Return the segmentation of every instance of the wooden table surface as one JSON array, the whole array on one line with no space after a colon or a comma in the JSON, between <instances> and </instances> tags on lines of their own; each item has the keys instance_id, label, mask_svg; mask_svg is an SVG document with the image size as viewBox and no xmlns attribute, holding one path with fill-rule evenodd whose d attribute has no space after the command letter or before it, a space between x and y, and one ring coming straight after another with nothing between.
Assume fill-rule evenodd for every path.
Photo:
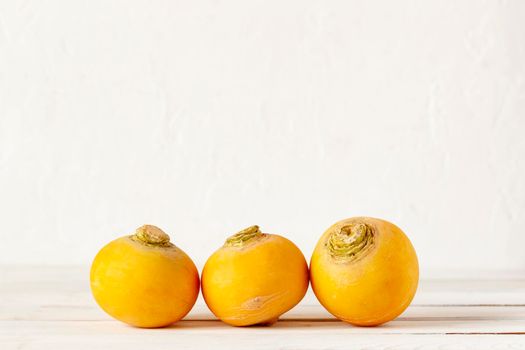
<instances>
[{"instance_id":1,"label":"wooden table surface","mask_svg":"<svg viewBox=\"0 0 525 350\"><path fill-rule=\"evenodd\" d=\"M183 321L164 329L137 329L113 320L98 308L89 292L88 267L34 267L0 266L0 349L75 349L206 349L347 349L525 349L525 278L453 279L422 280L414 302L399 318L383 326L372 328L354 327L334 319L318 303L310 291L302 302L271 327L255 327L237 328L228 326L216 320L200 299L192 311Z\"/></svg>"}]
</instances>

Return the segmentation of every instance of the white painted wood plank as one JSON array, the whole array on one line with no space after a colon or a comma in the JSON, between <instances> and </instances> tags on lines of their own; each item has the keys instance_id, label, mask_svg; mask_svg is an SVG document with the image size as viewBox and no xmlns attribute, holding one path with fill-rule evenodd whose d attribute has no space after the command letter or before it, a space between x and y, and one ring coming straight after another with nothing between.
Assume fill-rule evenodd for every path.
<instances>
[{"instance_id":1,"label":"white painted wood plank","mask_svg":"<svg viewBox=\"0 0 525 350\"><path fill-rule=\"evenodd\" d=\"M60 320L77 318L83 320L106 320L107 316L96 305L89 290L88 267L16 267L0 267L0 320L12 319L25 320L31 319L40 320ZM496 305L525 306L525 279L523 280L474 280L468 281L452 280L422 281L414 302L402 317L411 317L412 313L422 311L421 307L438 307L434 310L424 308L424 312L436 313L444 305L454 306L463 305ZM331 317L319 304L311 291L300 305L284 316L291 318L327 318ZM189 318L213 318L200 297L195 308L190 313ZM446 309L454 315L470 312L462 309Z\"/></svg>"},{"instance_id":2,"label":"white painted wood plank","mask_svg":"<svg viewBox=\"0 0 525 350\"><path fill-rule=\"evenodd\" d=\"M283 322L273 327L245 328L226 327L217 322L207 321L198 326L193 325L196 321L182 322L170 328L153 330L137 329L121 325L116 322L36 322L20 321L7 324L0 323L0 342L3 350L18 349L72 349L77 350L99 348L124 349L203 349L208 348L219 349L248 349L252 350L265 349L356 349L360 348L373 349L525 349L524 337L520 335L484 335L388 334L376 329L344 327L335 331L329 326L320 325L313 328L309 325Z\"/></svg>"},{"instance_id":3,"label":"white painted wood plank","mask_svg":"<svg viewBox=\"0 0 525 350\"><path fill-rule=\"evenodd\" d=\"M317 306L302 306L296 308L294 312L282 317L280 321L268 329L277 329L281 328L294 329L307 328L311 333L326 332L335 333L339 332L363 334L431 334L462 333L525 333L525 307L445 307L441 308L431 307L411 307L407 312L397 319L379 327L355 327L331 317L327 318L318 316L322 310ZM12 322L22 324L26 322L35 322L35 324L58 325L69 322L79 322L96 324L100 323L109 324L115 323L122 327L126 326L104 314L94 319L87 319L83 317L83 311L72 313L63 318L53 318L45 319L45 317L23 319L23 317L2 319L0 324L6 325ZM205 310L203 306L199 306L196 313L184 320L183 326L190 326L196 329L217 330L224 333L237 333L239 328L230 327L215 319Z\"/></svg>"}]
</instances>

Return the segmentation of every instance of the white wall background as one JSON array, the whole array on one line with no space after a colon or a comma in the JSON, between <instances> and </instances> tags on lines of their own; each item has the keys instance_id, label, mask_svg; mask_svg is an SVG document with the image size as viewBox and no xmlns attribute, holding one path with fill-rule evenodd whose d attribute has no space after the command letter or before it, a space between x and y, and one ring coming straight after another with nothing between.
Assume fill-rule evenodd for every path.
<instances>
[{"instance_id":1,"label":"white wall background","mask_svg":"<svg viewBox=\"0 0 525 350\"><path fill-rule=\"evenodd\" d=\"M0 263L89 264L100 246L146 222L160 225L200 266L230 233L252 224L260 224L264 231L287 235L309 256L322 231L338 219L364 214L389 219L404 229L417 247L423 275L462 271L525 271L525 1L209 1L36 1L0 1Z\"/></svg>"}]
</instances>

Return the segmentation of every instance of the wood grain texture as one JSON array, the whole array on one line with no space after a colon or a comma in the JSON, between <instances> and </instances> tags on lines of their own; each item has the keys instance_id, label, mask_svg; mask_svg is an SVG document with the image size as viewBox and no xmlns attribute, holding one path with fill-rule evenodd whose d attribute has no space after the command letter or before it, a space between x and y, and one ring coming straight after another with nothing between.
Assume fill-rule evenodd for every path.
<instances>
[{"instance_id":1,"label":"wood grain texture","mask_svg":"<svg viewBox=\"0 0 525 350\"><path fill-rule=\"evenodd\" d=\"M386 349L525 349L525 280L481 279L467 281L453 280L422 281L416 299L401 317L381 327L369 328L354 327L337 320L327 313L310 295L297 307L286 314L272 327L234 328L217 321L200 299L186 319L166 329L149 330L133 328L111 319L99 309L91 297L87 280L87 269L79 267L0 267L0 349L71 349L113 348L138 349L151 348L160 349L177 348L200 349L212 346L217 349L347 349L351 348Z\"/></svg>"}]
</instances>

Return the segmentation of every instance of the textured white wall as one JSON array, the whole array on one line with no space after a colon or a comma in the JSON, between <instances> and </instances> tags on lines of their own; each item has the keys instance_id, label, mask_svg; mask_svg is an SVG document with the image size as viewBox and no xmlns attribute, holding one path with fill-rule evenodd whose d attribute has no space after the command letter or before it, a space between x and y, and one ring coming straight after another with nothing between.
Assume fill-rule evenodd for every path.
<instances>
[{"instance_id":1,"label":"textured white wall","mask_svg":"<svg viewBox=\"0 0 525 350\"><path fill-rule=\"evenodd\" d=\"M172 1L0 1L0 263L89 263L100 246L146 222L162 226L199 264L232 232L257 222L265 231L287 235L309 256L320 234L334 221L359 214L387 218L403 228L416 246L424 275L440 271L525 270L525 2L521 1Z\"/></svg>"}]
</instances>

